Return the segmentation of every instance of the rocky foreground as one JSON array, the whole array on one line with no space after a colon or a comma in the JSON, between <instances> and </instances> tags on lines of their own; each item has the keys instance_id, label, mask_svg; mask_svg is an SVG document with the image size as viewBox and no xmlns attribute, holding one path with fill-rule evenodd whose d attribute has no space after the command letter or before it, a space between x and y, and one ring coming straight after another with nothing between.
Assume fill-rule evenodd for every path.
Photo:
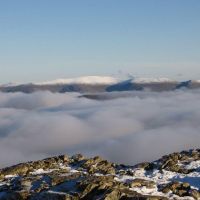
<instances>
[{"instance_id":1,"label":"rocky foreground","mask_svg":"<svg viewBox=\"0 0 200 200\"><path fill-rule=\"evenodd\" d=\"M71 157L64 155L53 157L38 161L24 163L6 168L0 170L0 200L23 200L27 199L34 200L82 200L148 200L186 199L184 200L200 199L200 150L190 150L172 154L165 156L158 160L151 163L142 163L135 166L130 166L115 164L102 159L101 157L87 158L79 154Z\"/></svg>"}]
</instances>

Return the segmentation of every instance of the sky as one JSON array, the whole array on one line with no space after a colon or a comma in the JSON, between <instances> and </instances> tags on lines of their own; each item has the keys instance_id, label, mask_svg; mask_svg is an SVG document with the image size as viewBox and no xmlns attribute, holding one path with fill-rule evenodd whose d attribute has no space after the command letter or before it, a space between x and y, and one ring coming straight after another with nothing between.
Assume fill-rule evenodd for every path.
<instances>
[{"instance_id":1,"label":"sky","mask_svg":"<svg viewBox=\"0 0 200 200\"><path fill-rule=\"evenodd\" d=\"M115 75L131 73L134 76L157 77L166 77L180 79L200 79L200 0L194 0L98 0L72 0L0 0L0 83L15 82L23 82L38 81L89 75Z\"/></svg>"}]
</instances>

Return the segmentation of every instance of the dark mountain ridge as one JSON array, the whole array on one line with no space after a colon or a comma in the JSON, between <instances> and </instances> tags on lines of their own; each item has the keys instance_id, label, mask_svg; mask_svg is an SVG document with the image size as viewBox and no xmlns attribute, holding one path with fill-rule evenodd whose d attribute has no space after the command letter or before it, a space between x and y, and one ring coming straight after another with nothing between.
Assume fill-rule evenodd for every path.
<instances>
[{"instance_id":1,"label":"dark mountain ridge","mask_svg":"<svg viewBox=\"0 0 200 200\"><path fill-rule=\"evenodd\" d=\"M190 89L196 89L200 88L200 82L192 81L191 80L182 82L175 81L169 82L149 82L139 83L135 82L132 80L128 80L113 84L104 83L98 84L79 83L61 84L57 83L53 84L48 84L42 85L32 83L28 84L23 84L7 86L0 86L0 91L3 92L15 92L32 93L38 91L47 91L59 93L71 92L88 93L108 92L119 91L137 91L148 90L160 92L163 91L171 91L173 90L185 88Z\"/></svg>"}]
</instances>

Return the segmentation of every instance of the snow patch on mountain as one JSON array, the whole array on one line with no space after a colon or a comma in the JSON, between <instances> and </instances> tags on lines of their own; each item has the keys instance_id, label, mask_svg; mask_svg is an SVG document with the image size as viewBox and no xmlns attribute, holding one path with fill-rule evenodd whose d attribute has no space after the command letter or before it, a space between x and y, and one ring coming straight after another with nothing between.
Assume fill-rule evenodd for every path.
<instances>
[{"instance_id":1,"label":"snow patch on mountain","mask_svg":"<svg viewBox=\"0 0 200 200\"><path fill-rule=\"evenodd\" d=\"M119 78L108 76L85 76L81 77L64 79L58 79L50 81L41 82L33 83L36 85L44 85L65 84L89 84L93 85L98 84L103 84L107 85L108 84L110 85L115 84L126 81L126 79ZM136 78L128 79L130 82L135 83L158 83L175 82L174 80L167 78L146 78L138 77Z\"/></svg>"},{"instance_id":2,"label":"snow patch on mountain","mask_svg":"<svg viewBox=\"0 0 200 200\"><path fill-rule=\"evenodd\" d=\"M38 85L46 85L63 84L115 84L120 80L118 79L113 77L107 76L86 76L82 77L73 78L65 79L57 79L52 81L48 81L36 83L34 84Z\"/></svg>"},{"instance_id":3,"label":"snow patch on mountain","mask_svg":"<svg viewBox=\"0 0 200 200\"><path fill-rule=\"evenodd\" d=\"M139 83L161 83L164 82L162 83L171 82L176 82L174 80L167 78L162 77L158 78L145 78L140 77L136 78L133 78L132 82Z\"/></svg>"}]
</instances>

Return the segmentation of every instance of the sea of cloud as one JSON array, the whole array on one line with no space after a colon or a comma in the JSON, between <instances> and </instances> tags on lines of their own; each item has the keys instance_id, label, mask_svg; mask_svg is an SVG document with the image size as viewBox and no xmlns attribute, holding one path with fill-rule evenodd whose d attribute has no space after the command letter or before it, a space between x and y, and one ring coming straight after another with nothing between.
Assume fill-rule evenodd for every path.
<instances>
[{"instance_id":1,"label":"sea of cloud","mask_svg":"<svg viewBox=\"0 0 200 200\"><path fill-rule=\"evenodd\" d=\"M200 90L178 90L180 91L163 92L157 93L148 91L123 93L114 93L104 94L104 96L109 95L109 100L93 100L81 97L79 93L67 93L63 94L46 92L38 92L30 94L18 93L0 93L0 167L2 167L25 161L39 159L54 155L66 153L70 155L77 153L81 153L88 156L99 155L114 162L128 164L132 165L144 161L151 161L156 159L165 154L186 149L194 148L198 148L200 143Z\"/></svg>"}]
</instances>

